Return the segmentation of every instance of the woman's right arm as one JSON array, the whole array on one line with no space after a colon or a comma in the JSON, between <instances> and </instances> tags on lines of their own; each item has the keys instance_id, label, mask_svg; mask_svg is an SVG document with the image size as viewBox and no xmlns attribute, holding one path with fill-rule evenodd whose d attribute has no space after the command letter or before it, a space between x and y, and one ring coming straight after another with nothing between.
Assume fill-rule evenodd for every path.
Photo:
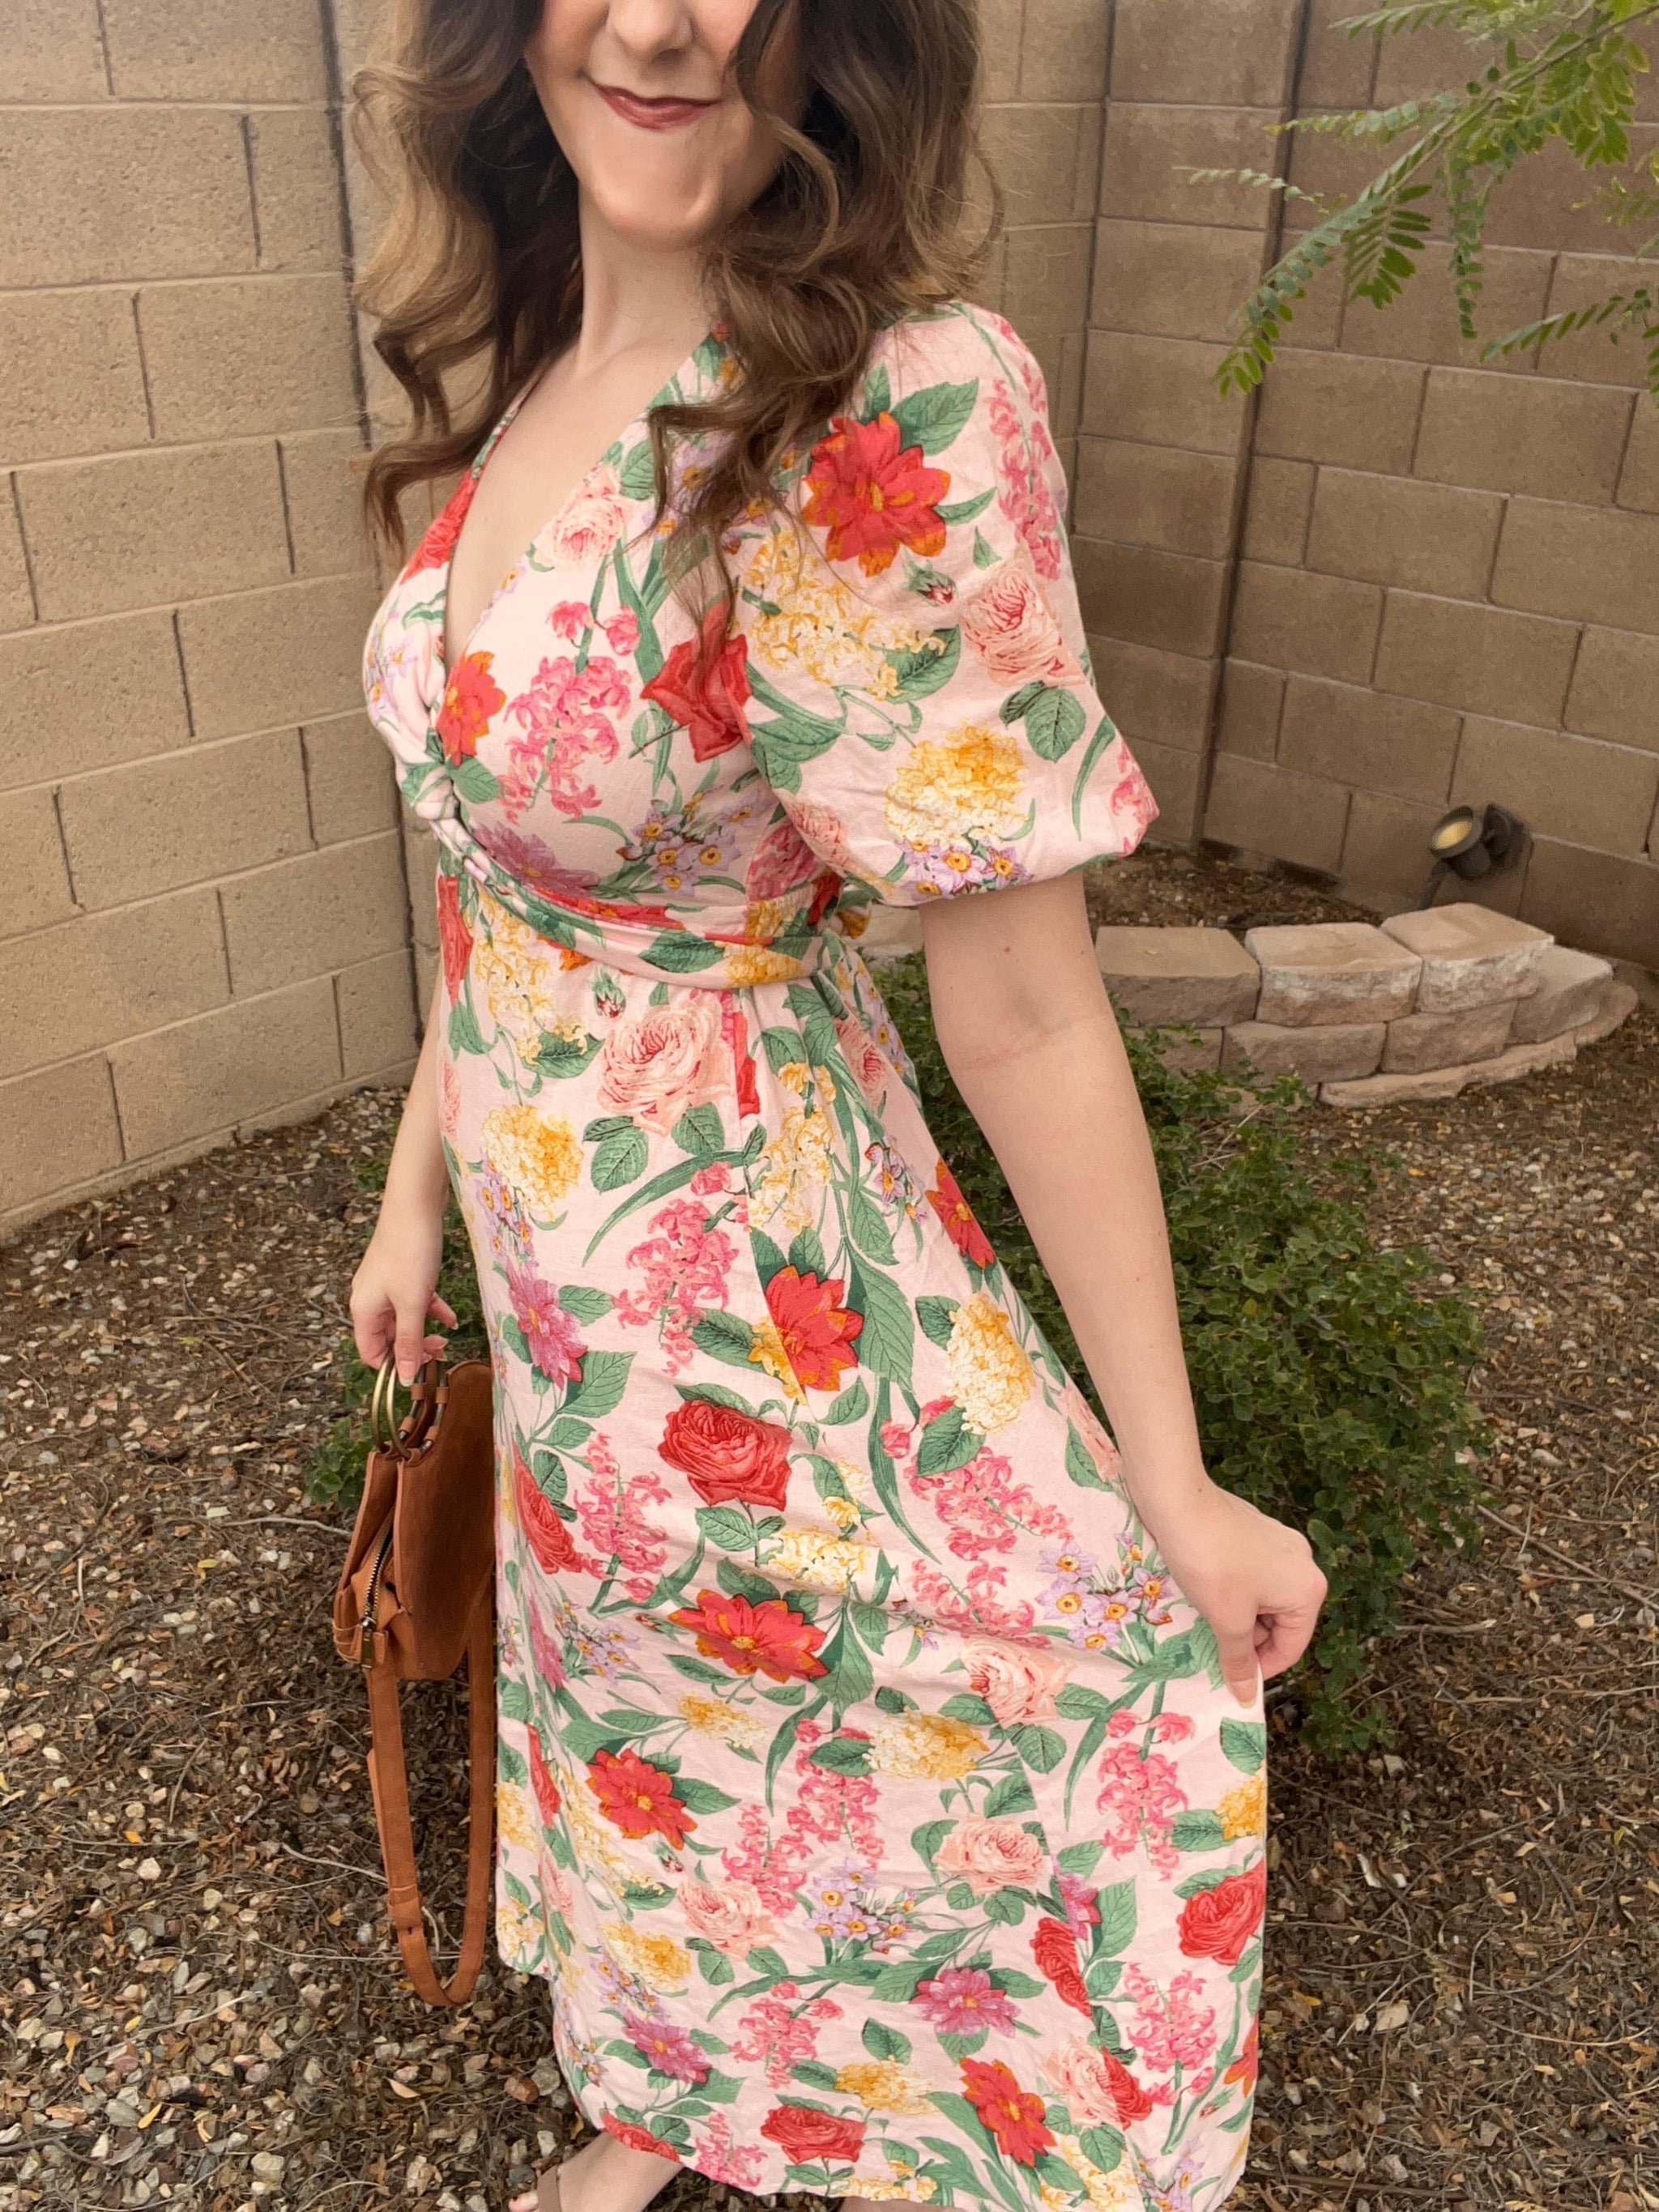
<instances>
[{"instance_id":1,"label":"woman's right arm","mask_svg":"<svg viewBox=\"0 0 1659 2212\"><path fill-rule=\"evenodd\" d=\"M448 1327L455 1326L456 1315L436 1293L450 1185L440 1124L437 1070L439 1026L443 1012L441 976L436 981L421 1052L395 1141L377 1224L351 1285L349 1310L358 1356L377 1368L389 1349L395 1350L398 1375L405 1384L412 1380L426 1357L442 1350L443 1338L427 1334L426 1322L434 1314Z\"/></svg>"}]
</instances>

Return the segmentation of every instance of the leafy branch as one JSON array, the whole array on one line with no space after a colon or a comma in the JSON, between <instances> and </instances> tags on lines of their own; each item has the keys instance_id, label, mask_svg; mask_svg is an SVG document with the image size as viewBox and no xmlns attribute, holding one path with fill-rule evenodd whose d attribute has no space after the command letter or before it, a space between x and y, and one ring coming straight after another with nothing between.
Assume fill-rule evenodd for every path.
<instances>
[{"instance_id":1,"label":"leafy branch","mask_svg":"<svg viewBox=\"0 0 1659 2212\"><path fill-rule=\"evenodd\" d=\"M1424 202L1439 202L1449 240L1449 273L1463 336L1477 341L1476 311L1484 283L1484 249L1492 197L1519 163L1559 139L1586 173L1606 169L1599 196L1607 222L1629 229L1659 220L1659 149L1636 160L1630 135L1638 78L1650 68L1647 47L1633 34L1659 19L1659 0L1412 0L1346 21L1348 35L1391 37L1452 24L1493 56L1462 89L1380 108L1294 118L1274 128L1385 149L1410 141L1353 198L1331 201L1255 168L1188 170L1190 183L1237 183L1313 204L1319 220L1281 256L1234 318L1237 333L1216 374L1220 390L1246 392L1260 384L1298 303L1321 271L1340 263L1344 300L1389 307L1420 267L1419 255L1433 227ZM1649 388L1659 400L1659 277L1601 301L1543 318L1483 345L1484 360L1539 349L1576 331L1601 327L1611 338L1635 330L1644 347ZM1658 231L1635 248L1638 258L1659 250Z\"/></svg>"}]
</instances>

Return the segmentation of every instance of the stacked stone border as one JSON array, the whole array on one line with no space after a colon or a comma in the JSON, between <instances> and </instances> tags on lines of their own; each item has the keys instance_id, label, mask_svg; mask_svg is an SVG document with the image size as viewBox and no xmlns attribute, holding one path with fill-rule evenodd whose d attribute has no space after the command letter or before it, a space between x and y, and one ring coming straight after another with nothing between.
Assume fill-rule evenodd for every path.
<instances>
[{"instance_id":1,"label":"stacked stone border","mask_svg":"<svg viewBox=\"0 0 1659 2212\"><path fill-rule=\"evenodd\" d=\"M1224 929L1202 927L1104 927L1096 935L1098 963L1120 1017L1133 1027L1188 1031L1164 1041L1165 1059L1185 1070L1218 1068L1249 1077L1294 1073L1326 1103L1352 1108L1453 1096L1469 1085L1500 1082L1574 1060L1578 1047L1611 1033L1636 1006L1638 994L1601 958L1559 945L1547 932L1472 902L1399 913L1377 923L1345 922L1251 928L1241 941Z\"/></svg>"}]
</instances>

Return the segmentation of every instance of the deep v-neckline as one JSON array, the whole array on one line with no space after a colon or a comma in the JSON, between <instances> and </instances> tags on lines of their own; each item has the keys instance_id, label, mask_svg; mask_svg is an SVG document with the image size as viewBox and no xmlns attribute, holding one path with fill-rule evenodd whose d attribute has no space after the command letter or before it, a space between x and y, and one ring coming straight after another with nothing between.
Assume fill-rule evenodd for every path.
<instances>
[{"instance_id":1,"label":"deep v-neckline","mask_svg":"<svg viewBox=\"0 0 1659 2212\"><path fill-rule=\"evenodd\" d=\"M452 659L448 649L447 633L450 593L455 560L482 474L507 429L552 364L539 368L513 398L480 448L469 470L470 494L466 508L444 560L433 633L439 683L435 690L440 699L447 690L452 672L471 656L491 614L528 569L537 549L590 483L612 452L624 447L630 433L647 420L658 406L694 381L706 347L716 343L713 331L707 331L641 409L622 426L613 439L571 486L510 566L484 604Z\"/></svg>"}]
</instances>

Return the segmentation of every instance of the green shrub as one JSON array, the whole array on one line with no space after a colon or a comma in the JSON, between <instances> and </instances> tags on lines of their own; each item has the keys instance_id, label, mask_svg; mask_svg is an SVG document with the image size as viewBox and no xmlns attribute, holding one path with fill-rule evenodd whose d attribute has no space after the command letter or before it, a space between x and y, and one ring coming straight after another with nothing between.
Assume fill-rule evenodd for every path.
<instances>
[{"instance_id":1,"label":"green shrub","mask_svg":"<svg viewBox=\"0 0 1659 2212\"><path fill-rule=\"evenodd\" d=\"M1432 1261L1419 1249L1379 1250L1359 1200L1377 1183L1376 1165L1344 1160L1325 1171L1346 1192L1333 1196L1316 1189L1303 1164L1295 1121L1299 1087L1289 1078L1254 1095L1248 1117L1238 1113L1239 1086L1215 1073L1174 1073L1148 1042L1131 1034L1127 1042L1162 1181L1188 1363L1207 1467L1215 1480L1307 1531L1331 1587L1319 1634L1292 1682L1306 1739L1328 1753L1361 1747L1387 1735L1382 1711L1364 1691L1367 1642L1397 1622L1401 1577L1420 1556L1474 1543L1484 1423L1465 1386L1480 1350L1478 1320L1464 1299L1427 1291ZM1094 1398L1068 1325L996 1162L951 1082L933 1035L920 958L884 970L884 994L917 1067L929 1124L1004 1266L1061 1358ZM355 1507L367 1454L370 1371L351 1362L344 1413L326 1440L307 1478L311 1497ZM487 1338L467 1238L453 1208L446 1231L441 1288L460 1320L450 1336L452 1358L482 1355ZM384 1182L384 1165L361 1172L368 1188Z\"/></svg>"},{"instance_id":2,"label":"green shrub","mask_svg":"<svg viewBox=\"0 0 1659 2212\"><path fill-rule=\"evenodd\" d=\"M1358 1748L1387 1735L1383 1715L1364 1689L1367 1641L1396 1623L1401 1577L1420 1555L1474 1544L1484 1422L1465 1385L1481 1349L1478 1319L1464 1299L1427 1290L1433 1261L1421 1249L1378 1249L1359 1199L1376 1184L1376 1167L1345 1160L1327 1170L1343 1194L1322 1194L1304 1169L1295 1121L1300 1087L1289 1077L1251 1097L1249 1119L1238 1114L1239 1086L1217 1073L1174 1073L1145 1039L1127 1036L1163 1186L1187 1358L1207 1468L1214 1480L1307 1531L1331 1588L1318 1636L1292 1682L1306 1739L1328 1753ZM917 1066L928 1122L1006 1268L1061 1358L1089 1390L1078 1348L997 1164L952 1085L933 1032L921 959L883 971L884 994Z\"/></svg>"}]
</instances>

